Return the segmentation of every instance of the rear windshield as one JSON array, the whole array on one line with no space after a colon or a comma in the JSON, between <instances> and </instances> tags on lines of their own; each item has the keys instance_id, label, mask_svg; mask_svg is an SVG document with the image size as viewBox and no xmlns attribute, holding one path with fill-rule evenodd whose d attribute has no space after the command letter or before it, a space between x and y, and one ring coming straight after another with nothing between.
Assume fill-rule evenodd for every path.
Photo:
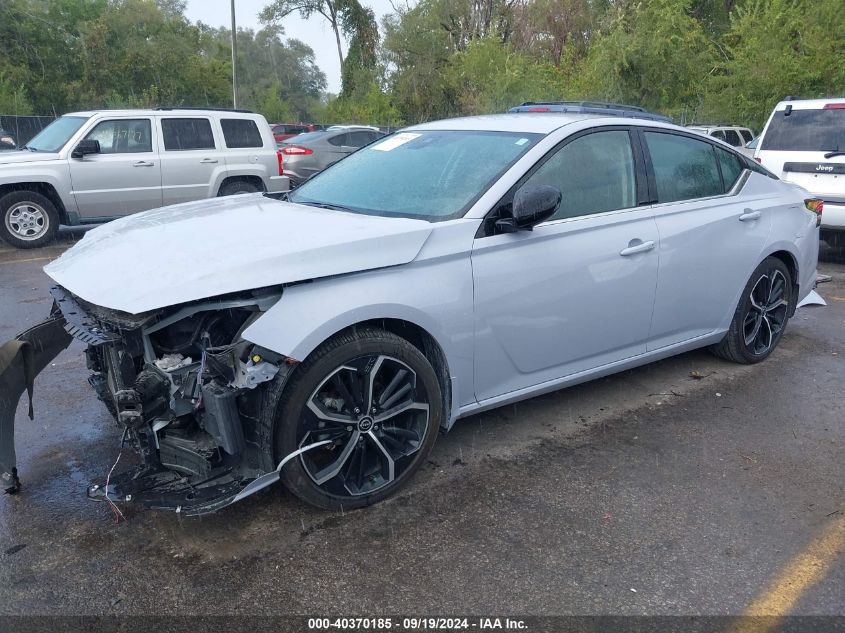
<instances>
[{"instance_id":1,"label":"rear windshield","mask_svg":"<svg viewBox=\"0 0 845 633\"><path fill-rule=\"evenodd\" d=\"M327 135L328 133L324 131L318 131L314 132L303 133L291 138L281 142L288 144L298 144L312 141L317 140Z\"/></svg>"},{"instance_id":2,"label":"rear windshield","mask_svg":"<svg viewBox=\"0 0 845 633\"><path fill-rule=\"evenodd\" d=\"M794 109L788 117L781 111L775 112L762 141L761 150L808 151L832 151L845 150L845 109L820 109L816 110Z\"/></svg>"}]
</instances>

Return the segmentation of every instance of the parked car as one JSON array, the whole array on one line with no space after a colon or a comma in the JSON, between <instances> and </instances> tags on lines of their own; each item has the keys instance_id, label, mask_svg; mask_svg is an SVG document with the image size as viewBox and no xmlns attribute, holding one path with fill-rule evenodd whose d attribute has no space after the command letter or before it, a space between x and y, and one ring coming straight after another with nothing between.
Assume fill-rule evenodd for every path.
<instances>
[{"instance_id":1,"label":"parked car","mask_svg":"<svg viewBox=\"0 0 845 633\"><path fill-rule=\"evenodd\" d=\"M815 287L820 207L798 186L782 181L726 145L676 126L637 116L542 113L469 117L416 125L372 143L289 192L196 202L147 212L95 229L44 269L54 281L55 310L49 319L20 336L33 346L26 366L14 341L0 358L13 359L0 374L0 403L0 472L14 488L13 416L26 381L75 337L86 343L90 382L140 454L139 466L111 475L109 486L92 488L90 494L116 502L135 501L189 515L215 511L281 479L301 499L327 509L364 507L396 492L424 462L440 431L448 431L459 418L705 346L724 358L741 363L761 362L775 350L798 303Z\"/></svg>"},{"instance_id":2,"label":"parked car","mask_svg":"<svg viewBox=\"0 0 845 633\"><path fill-rule=\"evenodd\" d=\"M17 145L13 136L1 127L0 128L0 151L6 151L13 150L17 149Z\"/></svg>"},{"instance_id":3,"label":"parked car","mask_svg":"<svg viewBox=\"0 0 845 633\"><path fill-rule=\"evenodd\" d=\"M759 143L760 135L744 145L742 148L739 148L739 151L744 155L748 157L753 158L756 149Z\"/></svg>"},{"instance_id":4,"label":"parked car","mask_svg":"<svg viewBox=\"0 0 845 633\"><path fill-rule=\"evenodd\" d=\"M289 180L281 174L281 158L263 116L242 111L177 109L170 108L153 110L110 110L73 113L58 118L26 144L26 151L0 155L0 238L19 248L38 247L52 240L59 225L101 222L152 208L217 196L260 191L283 191L289 189Z\"/></svg>"},{"instance_id":5,"label":"parked car","mask_svg":"<svg viewBox=\"0 0 845 633\"><path fill-rule=\"evenodd\" d=\"M385 135L377 128L366 126L331 126L325 130L303 134L280 143L282 172L290 178L292 188L297 186L334 163Z\"/></svg>"},{"instance_id":6,"label":"parked car","mask_svg":"<svg viewBox=\"0 0 845 633\"><path fill-rule=\"evenodd\" d=\"M745 127L733 126L718 126L692 125L687 128L698 133L718 139L734 147L740 148L744 146L749 142L753 140L754 136L751 130Z\"/></svg>"},{"instance_id":7,"label":"parked car","mask_svg":"<svg viewBox=\"0 0 845 633\"><path fill-rule=\"evenodd\" d=\"M271 129L275 140L277 143L285 140L300 134L315 131L320 128L317 125L304 123L279 123L277 124L270 124Z\"/></svg>"},{"instance_id":8,"label":"parked car","mask_svg":"<svg viewBox=\"0 0 845 633\"><path fill-rule=\"evenodd\" d=\"M821 238L831 246L845 247L845 98L808 100L785 100L776 105L761 135L763 139L756 151L755 158L766 168L784 180L800 185L824 201L824 213L821 228Z\"/></svg>"}]
</instances>

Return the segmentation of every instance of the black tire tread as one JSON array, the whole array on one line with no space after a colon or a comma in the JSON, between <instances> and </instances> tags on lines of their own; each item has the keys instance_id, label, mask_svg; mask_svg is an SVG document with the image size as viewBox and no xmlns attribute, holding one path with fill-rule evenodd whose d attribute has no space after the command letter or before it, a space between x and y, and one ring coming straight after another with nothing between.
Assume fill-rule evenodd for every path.
<instances>
[{"instance_id":1,"label":"black tire tread","mask_svg":"<svg viewBox=\"0 0 845 633\"><path fill-rule=\"evenodd\" d=\"M424 446L419 449L423 457L427 454L436 439L442 416L442 400L435 370L422 352L404 338L380 328L367 326L344 330L317 347L297 368L286 384L271 386L269 396L278 403L275 409L277 421L285 418L300 385L308 380L311 369L326 357L342 347L363 342L396 345L428 366L432 373L433 383L437 386L436 393L428 393L431 410L428 434ZM370 505L392 495L410 479L416 468L412 468L397 484L370 494L340 503L329 496L299 485L292 473L300 465L296 462L286 466L282 473L282 481L291 492L304 501L320 508L334 510L341 508L351 509ZM278 429L273 430L273 447L277 446L276 436ZM274 459L280 459L285 456L276 454Z\"/></svg>"}]
</instances>

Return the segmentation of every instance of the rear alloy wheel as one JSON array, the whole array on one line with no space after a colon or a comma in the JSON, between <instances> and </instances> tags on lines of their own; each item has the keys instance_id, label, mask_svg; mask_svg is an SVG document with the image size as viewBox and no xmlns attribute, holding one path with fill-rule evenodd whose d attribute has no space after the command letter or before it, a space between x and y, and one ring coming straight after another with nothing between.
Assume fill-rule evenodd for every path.
<instances>
[{"instance_id":1,"label":"rear alloy wheel","mask_svg":"<svg viewBox=\"0 0 845 633\"><path fill-rule=\"evenodd\" d=\"M0 212L4 218L0 229L0 236L11 245L20 248L34 248L42 246L53 240L59 224L58 214L52 202L46 197L38 193L30 191L14 191L0 198Z\"/></svg>"},{"instance_id":2,"label":"rear alloy wheel","mask_svg":"<svg viewBox=\"0 0 845 633\"><path fill-rule=\"evenodd\" d=\"M302 499L320 507L335 509L366 506L394 493L421 464L434 442L442 414L440 389L433 368L419 350L402 338L381 330L365 329L340 335L320 348L297 370L297 374L285 390L276 420L276 455L279 460L292 451L327 439L333 443L309 450L283 470L283 479L289 488Z\"/></svg>"},{"instance_id":3,"label":"rear alloy wheel","mask_svg":"<svg viewBox=\"0 0 845 633\"><path fill-rule=\"evenodd\" d=\"M758 362L766 358L775 348L781 338L788 321L792 297L792 282L789 270L780 259L769 257L757 268L745 288L728 332L723 340L711 349L718 356L736 362L748 364Z\"/></svg>"}]
</instances>

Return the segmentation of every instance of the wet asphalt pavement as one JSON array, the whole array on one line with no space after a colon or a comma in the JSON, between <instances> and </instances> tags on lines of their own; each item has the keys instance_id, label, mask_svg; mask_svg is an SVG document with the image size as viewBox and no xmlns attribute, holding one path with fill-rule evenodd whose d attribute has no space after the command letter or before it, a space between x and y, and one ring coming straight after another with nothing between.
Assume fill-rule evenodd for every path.
<instances>
[{"instance_id":1,"label":"wet asphalt pavement","mask_svg":"<svg viewBox=\"0 0 845 633\"><path fill-rule=\"evenodd\" d=\"M789 565L823 534L845 521L845 254L824 249L820 270L834 279L819 289L829 306L799 310L779 348L768 361L753 367L736 366L699 351L458 422L453 431L439 438L429 462L399 496L372 508L343 514L310 509L277 486L217 514L193 519L125 506L126 521L116 525L107 507L84 498L88 482L103 482L119 451L119 432L87 384L81 343L75 342L36 380L35 422L28 421L22 401L17 418L18 465L25 489L18 496L0 498L0 614L452 614L740 614L778 578L802 575ZM59 246L19 252L0 245L0 343L43 317L49 310L48 279L40 268L75 240L78 232L64 234ZM845 614L845 562L840 537L826 552L789 608L797 614Z\"/></svg>"}]
</instances>

